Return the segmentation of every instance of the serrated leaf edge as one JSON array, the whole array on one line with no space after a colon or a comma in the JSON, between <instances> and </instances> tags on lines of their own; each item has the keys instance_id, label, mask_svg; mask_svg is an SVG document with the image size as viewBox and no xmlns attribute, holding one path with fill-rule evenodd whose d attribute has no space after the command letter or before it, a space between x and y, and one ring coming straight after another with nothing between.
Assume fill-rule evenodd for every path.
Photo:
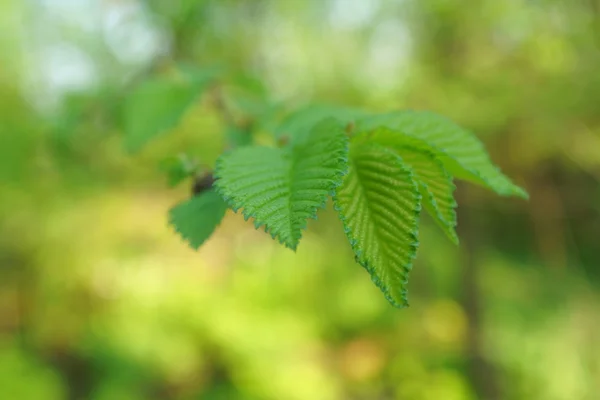
<instances>
[{"instance_id":1,"label":"serrated leaf edge","mask_svg":"<svg viewBox=\"0 0 600 400\"><path fill-rule=\"evenodd\" d=\"M187 199L180 202L171 207L168 212L168 225L172 226L174 230L179 236L182 239L189 245L192 249L197 250L210 239L214 233L221 224L226 214L228 207L224 210L223 215L218 223L214 227L213 232L201 243L197 245L192 244L188 236L183 234L177 227L175 223L174 218L172 212L176 207L192 199ZM222 198L222 196L213 188L212 190Z\"/></svg>"},{"instance_id":2,"label":"serrated leaf edge","mask_svg":"<svg viewBox=\"0 0 600 400\"><path fill-rule=\"evenodd\" d=\"M412 109L406 109L399 112L402 113L428 113L443 119L450 124L461 130L469 133L477 141L477 145L484 154L491 167L501 176L505 178L510 187L507 189L497 190L490 182L490 180L483 176L478 170L466 166L455 157L450 154L444 149L416 136L410 135L403 132L400 126L390 126L386 124L382 124L377 127L371 128L367 131L371 131L382 128L390 129L406 137L420 142L424 144L429 148L437 152L451 160L472 175L480 180L480 182L475 180L462 177L453 176L457 179L465 180L475 184L481 185L501 196L506 197L515 196L527 200L529 199L529 195L524 189L512 182L512 180L502 172L501 168L495 164L489 155L489 153L479 138L471 132L464 128L445 116L432 112ZM373 114L368 117L372 117L393 114L391 113L385 113L381 114Z\"/></svg>"},{"instance_id":3,"label":"serrated leaf edge","mask_svg":"<svg viewBox=\"0 0 600 400\"><path fill-rule=\"evenodd\" d=\"M429 186L422 180L418 178L420 174L419 170L411 166L416 176L416 180L420 186L422 186L426 192L429 199L433 206L433 210L438 219L445 227L450 230L444 232L455 245L459 245L459 239L455 230L457 226L457 216L456 209L458 205L454 196L456 186L454 183L454 177L448 172L443 163L433 152L423 149L419 149L409 145L403 147L406 149L413 152L425 154L431 158L433 162L439 166L443 172L445 178L449 179L451 191L450 193L451 201L451 212L453 217L453 221L446 221L445 217L442 215L434 195L429 189ZM396 149L384 146L398 155L402 159L402 155L398 154ZM406 166L411 164L405 160Z\"/></svg>"},{"instance_id":4,"label":"serrated leaf edge","mask_svg":"<svg viewBox=\"0 0 600 400\"><path fill-rule=\"evenodd\" d=\"M408 291L405 287L401 291L401 296L404 301L403 304L396 302L391 296L381 280L377 275L375 269L370 262L362 257L363 251L357 247L357 239L353 238L350 233L350 229L340 207L338 206L336 196L333 196L334 207L343 225L344 232L348 240L355 255L355 259L359 265L366 269L370 276L372 281L382 292L390 304L399 309L408 308L410 305L407 297ZM404 273L402 278L405 285L408 283L408 276L413 267L413 261L415 260L420 243L418 239L420 216L422 209L422 196L419 190L418 184L415 180L413 170L410 166L405 164L399 156L395 152L391 152L397 159L399 167L405 172L409 174L417 199L416 207L411 211L415 217L416 229L410 233L412 241L409 245L411 249L411 258L408 264L402 266ZM390 152L387 148L382 146L372 145L374 147L378 147L385 151Z\"/></svg>"},{"instance_id":5,"label":"serrated leaf edge","mask_svg":"<svg viewBox=\"0 0 600 400\"><path fill-rule=\"evenodd\" d=\"M270 231L268 224L256 220L253 215L247 213L242 206L235 206L233 199L225 194L218 183L220 178L217 174L215 177L215 190L236 214L240 209L245 221L249 221L250 217L254 219L254 227L257 230L264 226L264 232L270 234L272 239L276 240L281 244L295 252L300 241L307 226L309 219L316 220L318 211L326 207L328 198L333 196L338 188L343 182L343 178L346 174L348 170L348 158L349 142L346 138L343 148L338 151L339 155L333 155L345 168L336 174L337 176L335 180L332 180L332 184L329 190L329 194L324 198L320 205L315 208L314 212L305 219L299 229L299 236L295 244L288 243ZM291 157L292 145L289 144L282 148L272 148L277 150L290 152ZM220 156L216 162L216 166L215 171L218 171L222 160ZM222 156L233 151L233 148L222 154ZM325 118L321 123L330 118Z\"/></svg>"}]
</instances>

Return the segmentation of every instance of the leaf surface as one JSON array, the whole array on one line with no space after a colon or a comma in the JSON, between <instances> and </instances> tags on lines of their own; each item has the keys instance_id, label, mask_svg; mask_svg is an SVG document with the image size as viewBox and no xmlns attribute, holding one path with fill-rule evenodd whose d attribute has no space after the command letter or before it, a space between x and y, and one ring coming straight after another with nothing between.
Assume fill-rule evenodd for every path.
<instances>
[{"instance_id":1,"label":"leaf surface","mask_svg":"<svg viewBox=\"0 0 600 400\"><path fill-rule=\"evenodd\" d=\"M189 76L189 74L185 74L183 79L178 80L167 77L160 77L148 79L138 85L125 100L124 107L124 117L125 145L127 150L132 153L139 151L152 139L176 127L185 113L198 97L210 81L212 75Z\"/></svg>"},{"instance_id":2,"label":"leaf surface","mask_svg":"<svg viewBox=\"0 0 600 400\"><path fill-rule=\"evenodd\" d=\"M199 168L199 163L188 155L183 153L176 156L172 156L164 159L159 163L159 169L163 171L166 174L169 186L174 187L186 179L195 175Z\"/></svg>"},{"instance_id":3,"label":"leaf surface","mask_svg":"<svg viewBox=\"0 0 600 400\"><path fill-rule=\"evenodd\" d=\"M433 154L408 148L396 149L396 151L405 163L411 166L414 172L415 178L419 184L419 188L423 198L423 205L427 211L453 243L458 244L459 240L455 230L457 223L456 209L457 205L453 195L455 187L452 176L446 171L442 163Z\"/></svg>"},{"instance_id":4,"label":"leaf surface","mask_svg":"<svg viewBox=\"0 0 600 400\"><path fill-rule=\"evenodd\" d=\"M415 179L419 184L419 188L423 197L422 201L425 208L454 244L458 244L458 237L455 230L456 224L456 210L457 204L453 195L455 188L453 178L446 170L442 162L437 158L435 154L425 148L418 141L406 140L398 141L399 133L386 128L380 128L373 131L356 135L353 141L358 145L366 145L373 143L383 146L393 151L402 158L403 162L410 166L413 170Z\"/></svg>"},{"instance_id":5,"label":"leaf surface","mask_svg":"<svg viewBox=\"0 0 600 400\"><path fill-rule=\"evenodd\" d=\"M292 141L297 140L301 140L310 132L313 127L321 121L328 118L334 118L344 125L349 123L360 117L364 117L368 114L361 110L345 107L323 104L311 104L297 110L289 115L279 126L276 130L275 136L279 138L285 136L291 138Z\"/></svg>"},{"instance_id":6,"label":"leaf surface","mask_svg":"<svg viewBox=\"0 0 600 400\"><path fill-rule=\"evenodd\" d=\"M324 207L327 198L340 183L347 166L348 139L342 126L331 118L320 123L310 131L305 139L284 148L273 148L257 146L247 146L236 149L221 156L217 162L215 187L234 210L242 209L246 219L254 218L256 227L265 226L265 230L288 247L295 250L309 218L316 218L317 209Z\"/></svg>"},{"instance_id":7,"label":"leaf surface","mask_svg":"<svg viewBox=\"0 0 600 400\"><path fill-rule=\"evenodd\" d=\"M441 160L447 170L456 178L470 181L488 188L501 195L507 196L512 195L527 198L527 193L521 188L512 183L491 161L484 147L477 137L445 118L434 113L426 111L400 111L366 117L358 121L356 131L365 132L382 127L387 127L399 133L393 145L402 144L403 138L408 139L411 143L430 150Z\"/></svg>"},{"instance_id":8,"label":"leaf surface","mask_svg":"<svg viewBox=\"0 0 600 400\"><path fill-rule=\"evenodd\" d=\"M223 218L228 207L220 195L213 190L209 190L199 195L177 205L169 211L170 222L178 233L188 242L192 248L197 249L210 237Z\"/></svg>"},{"instance_id":9,"label":"leaf surface","mask_svg":"<svg viewBox=\"0 0 600 400\"><path fill-rule=\"evenodd\" d=\"M353 143L350 150L349 161L350 168L342 184L337 190L334 201L357 260L371 275L372 280L382 291L391 304L399 308L408 306L407 293L408 276L418 247L418 226L421 207L421 196L412 171L394 152L379 146L369 146L357 145Z\"/></svg>"}]
</instances>

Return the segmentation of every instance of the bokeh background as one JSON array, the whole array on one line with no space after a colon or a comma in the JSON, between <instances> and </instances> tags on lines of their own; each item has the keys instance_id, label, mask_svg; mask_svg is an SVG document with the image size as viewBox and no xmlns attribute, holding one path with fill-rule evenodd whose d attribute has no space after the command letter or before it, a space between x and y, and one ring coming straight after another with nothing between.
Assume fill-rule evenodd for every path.
<instances>
[{"instance_id":1,"label":"bokeh background","mask_svg":"<svg viewBox=\"0 0 600 400\"><path fill-rule=\"evenodd\" d=\"M3 0L0 11L0 397L13 400L249 399L253 400L428 399L600 400L600 3L596 0L455 0ZM191 183L170 189L160 165L169 157L185 152L209 167L225 147L228 122L260 120L258 137L267 138L282 108L321 101L383 112L403 108L427 109L443 114L475 132L485 143L494 161L532 196L529 202L502 198L477 187L458 185L460 247L453 246L429 219L422 222L420 251L410 280L410 309L393 309L354 260L335 215L330 208L311 224L296 254L285 249L231 211L210 241L196 253L167 226L168 208L189 196ZM213 102L200 100L172 132L153 141L141 153L129 154L123 149L122 102L134 85L183 64L197 68L220 68L228 71L221 83L232 111L229 120Z\"/></svg>"}]
</instances>

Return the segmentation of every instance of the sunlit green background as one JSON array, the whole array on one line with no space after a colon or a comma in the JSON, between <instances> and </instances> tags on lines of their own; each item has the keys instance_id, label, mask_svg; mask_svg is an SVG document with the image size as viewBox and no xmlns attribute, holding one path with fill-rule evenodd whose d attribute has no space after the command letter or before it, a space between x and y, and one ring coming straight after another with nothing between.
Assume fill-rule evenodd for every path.
<instances>
[{"instance_id":1,"label":"sunlit green background","mask_svg":"<svg viewBox=\"0 0 600 400\"><path fill-rule=\"evenodd\" d=\"M90 399L95 400L178 399L325 400L460 400L464 399L595 400L600 398L600 7L598 0L456 0L3 0L0 9L0 398L14 400ZM354 259L331 207L312 222L296 254L285 249L231 211L208 244L195 253L167 225L168 208L189 196L190 182L171 190L159 166L165 158L185 151L210 167L225 145L225 122L212 103L200 100L175 129L133 156L123 149L122 104L132 85L181 65L224 68L237 119L260 115L264 141L272 126L270 109L325 101L379 112L404 108L429 109L449 117L475 132L486 144L495 162L531 195L530 201L500 198L479 188L458 185L460 247L453 246L428 218L423 221L420 253L410 279L410 309L393 309Z\"/></svg>"}]
</instances>

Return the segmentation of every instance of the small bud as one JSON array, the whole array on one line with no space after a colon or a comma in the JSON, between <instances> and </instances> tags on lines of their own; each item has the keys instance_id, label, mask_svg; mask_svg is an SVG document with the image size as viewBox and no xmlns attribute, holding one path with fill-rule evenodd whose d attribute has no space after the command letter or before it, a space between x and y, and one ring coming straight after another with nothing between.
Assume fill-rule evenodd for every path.
<instances>
[{"instance_id":1,"label":"small bud","mask_svg":"<svg viewBox=\"0 0 600 400\"><path fill-rule=\"evenodd\" d=\"M287 146L285 145L289 144L290 139L289 136L285 135L280 137L279 137L277 141L277 145L280 147Z\"/></svg>"},{"instance_id":2,"label":"small bud","mask_svg":"<svg viewBox=\"0 0 600 400\"><path fill-rule=\"evenodd\" d=\"M350 122L346 127L346 132L347 136L351 136L354 130L355 126L354 122Z\"/></svg>"},{"instance_id":3,"label":"small bud","mask_svg":"<svg viewBox=\"0 0 600 400\"><path fill-rule=\"evenodd\" d=\"M192 195L195 196L199 195L212 188L215 179L212 173L206 173L203 175L199 175L195 177L192 189Z\"/></svg>"}]
</instances>

